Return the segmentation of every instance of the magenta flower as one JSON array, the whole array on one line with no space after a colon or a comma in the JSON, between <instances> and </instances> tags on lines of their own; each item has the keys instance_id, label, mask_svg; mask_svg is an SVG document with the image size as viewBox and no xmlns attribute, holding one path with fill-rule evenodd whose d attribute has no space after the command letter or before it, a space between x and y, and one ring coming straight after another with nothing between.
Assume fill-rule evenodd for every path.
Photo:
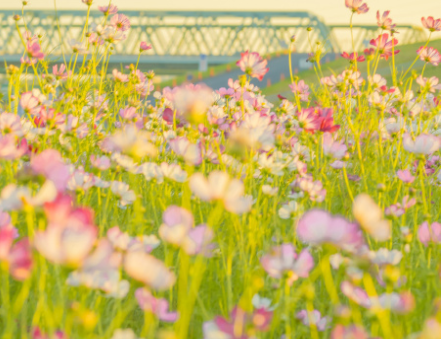
<instances>
[{"instance_id":1,"label":"magenta flower","mask_svg":"<svg viewBox=\"0 0 441 339\"><path fill-rule=\"evenodd\" d=\"M366 3L363 3L362 0L345 0L345 6L350 9L351 9L353 13L362 14L366 13L370 10L369 9Z\"/></svg>"},{"instance_id":2,"label":"magenta flower","mask_svg":"<svg viewBox=\"0 0 441 339\"><path fill-rule=\"evenodd\" d=\"M340 55L344 58L350 61L351 63L357 61L357 62L361 62L365 61L365 57L362 55L358 55L357 51L350 54L346 53L348 52L344 52Z\"/></svg>"},{"instance_id":3,"label":"magenta flower","mask_svg":"<svg viewBox=\"0 0 441 339\"><path fill-rule=\"evenodd\" d=\"M422 243L426 246L428 246L429 242L435 243L436 244L441 243L441 224L436 222L434 222L430 226L428 222L425 222L419 227L418 232L418 237L421 242Z\"/></svg>"},{"instance_id":4,"label":"magenta flower","mask_svg":"<svg viewBox=\"0 0 441 339\"><path fill-rule=\"evenodd\" d=\"M310 88L309 87L304 81L305 80L301 80L297 83L294 83L289 85L289 88L290 86L292 92L295 94L297 93L299 96L301 101L307 102L309 99L310 92L309 91Z\"/></svg>"},{"instance_id":5,"label":"magenta flower","mask_svg":"<svg viewBox=\"0 0 441 339\"><path fill-rule=\"evenodd\" d=\"M422 46L417 50L417 54L419 54L420 58L420 60L430 63L434 66L438 66L438 65L441 61L441 55L438 51L438 50L432 47L426 47Z\"/></svg>"},{"instance_id":6,"label":"magenta flower","mask_svg":"<svg viewBox=\"0 0 441 339\"><path fill-rule=\"evenodd\" d=\"M431 16L430 16L426 18L422 17L421 22L422 20L423 27L429 30L430 32L441 31L441 19L436 19L436 20Z\"/></svg>"},{"instance_id":7,"label":"magenta flower","mask_svg":"<svg viewBox=\"0 0 441 339\"><path fill-rule=\"evenodd\" d=\"M271 252L263 256L260 261L266 272L273 278L281 279L286 274L288 274L288 281L291 283L295 281L300 277L305 278L309 276L309 272L314 266L313 258L307 250L303 250L300 254L296 254L293 244L282 244L282 245L274 247Z\"/></svg>"},{"instance_id":8,"label":"magenta flower","mask_svg":"<svg viewBox=\"0 0 441 339\"><path fill-rule=\"evenodd\" d=\"M392 57L392 48L396 46L398 44L398 40L393 38L391 39L393 40L388 41L389 35L390 34L385 33L381 35L379 35L376 39L372 39L370 42L371 45L375 47L380 55L380 57L384 58L386 61L391 55ZM395 49L393 54L397 54L401 51Z\"/></svg>"},{"instance_id":9,"label":"magenta flower","mask_svg":"<svg viewBox=\"0 0 441 339\"><path fill-rule=\"evenodd\" d=\"M152 49L152 45L147 43L148 42L142 41L140 44L140 51L146 51Z\"/></svg>"},{"instance_id":10,"label":"magenta flower","mask_svg":"<svg viewBox=\"0 0 441 339\"><path fill-rule=\"evenodd\" d=\"M258 52L251 52L245 51L247 52L241 53L241 59L236 63L242 71L250 76L258 79L261 81L265 75L270 69L266 67L267 65L267 60L262 59Z\"/></svg>"},{"instance_id":11,"label":"magenta flower","mask_svg":"<svg viewBox=\"0 0 441 339\"><path fill-rule=\"evenodd\" d=\"M405 183L407 183L412 184L415 179L415 177L411 174L410 170L406 170L408 169L404 170L398 170L397 173L398 178Z\"/></svg>"},{"instance_id":12,"label":"magenta flower","mask_svg":"<svg viewBox=\"0 0 441 339\"><path fill-rule=\"evenodd\" d=\"M327 212L322 210L315 209L306 212L298 222L297 230L297 234L300 240L311 245L319 245L325 243L330 243L349 251L358 251L364 244L363 234L357 224L351 223L342 217L338 216L333 216Z\"/></svg>"},{"instance_id":13,"label":"magenta flower","mask_svg":"<svg viewBox=\"0 0 441 339\"><path fill-rule=\"evenodd\" d=\"M376 15L377 19L377 24L381 29L391 31L395 29L396 25L394 24L392 24L392 20L393 19L389 18L390 11L385 11L380 17L380 13L378 10Z\"/></svg>"},{"instance_id":14,"label":"magenta flower","mask_svg":"<svg viewBox=\"0 0 441 339\"><path fill-rule=\"evenodd\" d=\"M168 312L169 305L168 301L164 299L155 298L150 291L145 288L138 288L135 292L135 296L141 309L147 312L149 312L157 316L161 320L167 322L175 322L178 318L178 312Z\"/></svg>"},{"instance_id":15,"label":"magenta flower","mask_svg":"<svg viewBox=\"0 0 441 339\"><path fill-rule=\"evenodd\" d=\"M123 32L128 30L131 26L130 21L128 17L122 14L116 14L111 18L110 23L113 27L114 26L117 31L121 31Z\"/></svg>"}]
</instances>

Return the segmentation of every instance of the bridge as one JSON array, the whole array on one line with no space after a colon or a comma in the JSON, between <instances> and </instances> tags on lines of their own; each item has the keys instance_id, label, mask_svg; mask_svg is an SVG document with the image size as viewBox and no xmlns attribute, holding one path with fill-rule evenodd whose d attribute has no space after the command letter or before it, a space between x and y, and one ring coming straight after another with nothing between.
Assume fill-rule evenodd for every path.
<instances>
[{"instance_id":1,"label":"bridge","mask_svg":"<svg viewBox=\"0 0 441 339\"><path fill-rule=\"evenodd\" d=\"M263 55L279 52L287 49L291 36L296 35L296 53L308 53L316 41L321 41L327 53L334 54L351 49L347 42L349 29L348 25L327 25L318 17L307 11L267 12L201 11L121 11L131 19L131 28L128 32L126 40L114 46L111 62L115 64L136 63L140 41L146 41L152 44L153 49L140 59L140 65L164 72L175 73L184 70L197 69L202 55L207 55L208 66L236 61L240 53L246 50L256 51ZM19 21L19 26L24 32L24 21L31 33L43 35L42 46L51 59L60 59L62 53L71 54L67 42L71 39L80 39L86 18L84 11L26 11L23 19ZM0 60L9 63L18 63L24 51L13 17L18 11L0 11ZM355 41L355 48L360 51L366 42L380 33L377 25L354 25ZM410 25L400 25L396 28L401 32L399 38L400 44L404 44L422 41L427 38L425 32ZM91 11L89 22L103 23L103 13ZM313 28L308 35L307 27ZM346 42L341 38L346 36Z\"/></svg>"}]
</instances>

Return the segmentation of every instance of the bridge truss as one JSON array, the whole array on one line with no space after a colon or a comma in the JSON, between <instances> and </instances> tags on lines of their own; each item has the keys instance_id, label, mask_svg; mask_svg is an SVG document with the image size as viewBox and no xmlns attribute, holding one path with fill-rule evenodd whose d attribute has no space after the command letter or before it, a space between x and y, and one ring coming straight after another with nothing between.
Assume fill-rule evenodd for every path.
<instances>
[{"instance_id":1,"label":"bridge truss","mask_svg":"<svg viewBox=\"0 0 441 339\"><path fill-rule=\"evenodd\" d=\"M336 53L346 50L347 40L342 42L340 36L347 36L349 27L341 25L327 25L319 18L311 13L303 11L287 12L237 12L215 11L122 11L131 19L131 27L126 40L114 46L113 56L122 62L132 60L138 53L139 41L147 41L154 47L147 57L142 58L141 62L186 63L198 62L200 54L207 54L209 64L232 61L244 50L256 51L264 55L284 50L288 47L291 36L296 35L296 52L306 53L311 51L311 46L317 41L321 42L327 52ZM47 54L54 56L69 52L67 41L80 38L85 21L85 11L58 11L57 15L52 11L28 11L19 23L20 31L24 31L24 21L31 33L43 35L42 45ZM18 61L24 49L15 26L14 11L0 11L0 56L7 61ZM365 42L379 34L378 26L354 25L356 49L360 50ZM423 31L409 25L397 26L400 33L400 45L424 40L426 36ZM90 23L103 24L103 15L99 12L91 12ZM309 34L305 28L312 27Z\"/></svg>"}]
</instances>

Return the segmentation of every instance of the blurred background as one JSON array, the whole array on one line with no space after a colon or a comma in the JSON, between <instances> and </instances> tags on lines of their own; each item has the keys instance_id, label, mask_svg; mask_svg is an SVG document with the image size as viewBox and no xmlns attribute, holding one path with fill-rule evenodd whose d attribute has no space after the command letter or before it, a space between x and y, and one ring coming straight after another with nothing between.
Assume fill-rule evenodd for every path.
<instances>
[{"instance_id":1,"label":"blurred background","mask_svg":"<svg viewBox=\"0 0 441 339\"><path fill-rule=\"evenodd\" d=\"M185 81L204 82L215 89L227 85L228 78L235 78L240 72L234 64L244 50L256 51L267 58L270 71L262 82L255 80L256 84L270 94L275 93L289 82L288 53L291 37L295 36L292 61L293 72L306 78L314 65L308 61L309 53L320 50L322 63L325 69L338 69L339 57L343 51L362 51L369 46L370 41L382 32L377 25L376 12L390 10L390 16L397 25L399 46L405 53L401 52L398 68L407 66L407 53L411 59L417 48L427 40L427 30L422 30L421 17L431 16L441 17L441 0L367 0L370 12L353 17L353 42L351 36L349 26L351 11L345 7L344 0L224 0L220 1L194 0L163 0L159 1L137 0L112 0L112 4L117 6L120 13L127 15L131 22L131 29L126 32L126 39L111 47L110 69L136 63L138 58L140 41L145 41L152 45L152 49L142 54L138 66L142 71L155 70L157 87L177 85ZM41 35L41 45L52 62L69 61L72 56L71 44L76 40L81 40L87 9L81 0L29 0L25 10L24 20L19 20L19 27L24 32L26 22L28 31ZM21 13L21 0L0 0L0 73L5 71L5 63L19 65L24 49L16 29L13 15ZM90 23L103 24L103 14L98 11L98 6L107 6L110 0L94 0L91 8ZM79 55L78 64L91 56ZM386 65L377 72L390 72ZM308 27L312 28L311 33L306 32ZM55 16L55 6L59 12ZM432 38L439 38L437 33Z\"/></svg>"}]
</instances>

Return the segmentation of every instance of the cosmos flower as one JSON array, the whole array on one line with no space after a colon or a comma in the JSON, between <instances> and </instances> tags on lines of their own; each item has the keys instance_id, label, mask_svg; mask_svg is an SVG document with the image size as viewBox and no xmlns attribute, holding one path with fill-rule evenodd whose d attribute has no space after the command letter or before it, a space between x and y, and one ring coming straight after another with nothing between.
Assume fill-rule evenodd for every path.
<instances>
[{"instance_id":1,"label":"cosmos flower","mask_svg":"<svg viewBox=\"0 0 441 339\"><path fill-rule=\"evenodd\" d=\"M154 298L150 291L145 288L140 288L135 291L135 296L141 309L147 312L153 313L155 315L161 320L167 322L175 322L178 318L178 312L168 312L169 304L165 299Z\"/></svg>"},{"instance_id":2,"label":"cosmos flower","mask_svg":"<svg viewBox=\"0 0 441 339\"><path fill-rule=\"evenodd\" d=\"M297 254L292 244L283 244L273 248L270 253L264 255L260 260L263 267L270 276L274 278L281 279L287 273L289 283L291 283L299 279L300 277L305 278L309 276L309 272L314 266L314 262L310 253L306 249Z\"/></svg>"},{"instance_id":3,"label":"cosmos flower","mask_svg":"<svg viewBox=\"0 0 441 339\"><path fill-rule=\"evenodd\" d=\"M386 11L381 15L380 16L380 11L377 11L376 18L377 16L377 24L381 29L391 31L395 29L396 25L392 23L392 19L390 18L389 17L390 11Z\"/></svg>"},{"instance_id":4,"label":"cosmos flower","mask_svg":"<svg viewBox=\"0 0 441 339\"><path fill-rule=\"evenodd\" d=\"M241 53L241 59L236 63L242 71L250 76L258 79L261 81L265 75L270 69L266 67L267 65L267 60L262 59L258 52L251 52L245 51L247 52Z\"/></svg>"},{"instance_id":5,"label":"cosmos flower","mask_svg":"<svg viewBox=\"0 0 441 339\"><path fill-rule=\"evenodd\" d=\"M381 35L379 35L376 39L372 39L370 42L371 45L375 47L380 55L380 57L385 59L386 61L393 54L398 54L400 51L396 49L395 48L392 54L392 48L396 46L398 44L398 40L393 38L389 41L388 42L389 34L385 33Z\"/></svg>"},{"instance_id":6,"label":"cosmos flower","mask_svg":"<svg viewBox=\"0 0 441 339\"><path fill-rule=\"evenodd\" d=\"M116 30L124 32L125 31L129 30L131 26L130 21L128 17L122 14L116 14L111 18L110 23L110 24L116 28Z\"/></svg>"},{"instance_id":7,"label":"cosmos flower","mask_svg":"<svg viewBox=\"0 0 441 339\"><path fill-rule=\"evenodd\" d=\"M161 291L169 289L170 287L174 285L176 279L175 274L166 267L163 262L149 254L137 251L127 253L124 259L124 268L128 275L137 280L145 284L149 287L155 290Z\"/></svg>"},{"instance_id":8,"label":"cosmos flower","mask_svg":"<svg viewBox=\"0 0 441 339\"><path fill-rule=\"evenodd\" d=\"M430 63L434 66L438 66L438 65L441 61L441 55L438 51L438 50L432 47L426 47L422 46L417 50L417 54L420 56L420 60Z\"/></svg>"},{"instance_id":9,"label":"cosmos flower","mask_svg":"<svg viewBox=\"0 0 441 339\"><path fill-rule=\"evenodd\" d=\"M297 234L300 240L311 245L319 245L325 243L330 243L349 251L356 251L360 249L364 243L363 235L359 227L355 224L348 221L342 217L337 216L335 217L325 211L314 209L305 213L299 221L297 227Z\"/></svg>"},{"instance_id":10,"label":"cosmos flower","mask_svg":"<svg viewBox=\"0 0 441 339\"><path fill-rule=\"evenodd\" d=\"M391 235L391 225L389 221L383 218L383 212L380 208L370 196L366 194L360 194L354 199L353 206L353 213L355 218L364 230L374 238L378 241L384 241L389 239Z\"/></svg>"},{"instance_id":11,"label":"cosmos flower","mask_svg":"<svg viewBox=\"0 0 441 339\"><path fill-rule=\"evenodd\" d=\"M362 0L345 0L345 6L350 9L353 13L362 14L366 13L370 10L369 9L366 3L363 3Z\"/></svg>"},{"instance_id":12,"label":"cosmos flower","mask_svg":"<svg viewBox=\"0 0 441 339\"><path fill-rule=\"evenodd\" d=\"M440 148L441 144L439 137L434 136L430 134L419 134L414 140L409 133L403 134L403 145L404 149L408 151L417 155L429 155L435 152Z\"/></svg>"},{"instance_id":13,"label":"cosmos flower","mask_svg":"<svg viewBox=\"0 0 441 339\"><path fill-rule=\"evenodd\" d=\"M328 317L322 317L320 311L316 310L311 311L313 312L309 312L306 310L301 310L296 314L296 318L300 320L304 325L309 327L312 323L313 324L315 325L318 331L325 331L330 320Z\"/></svg>"},{"instance_id":14,"label":"cosmos flower","mask_svg":"<svg viewBox=\"0 0 441 339\"><path fill-rule=\"evenodd\" d=\"M209 174L208 179L201 173L196 173L190 177L190 188L195 195L204 201L213 201L218 200L222 201L226 209L231 212L239 214L247 212L251 209L252 201L251 197L244 194L245 192L244 184L239 180L230 178L227 172L214 171Z\"/></svg>"},{"instance_id":15,"label":"cosmos flower","mask_svg":"<svg viewBox=\"0 0 441 339\"><path fill-rule=\"evenodd\" d=\"M422 20L423 27L429 30L430 32L441 31L441 19L436 19L436 20L431 16L430 16L426 18L422 17L421 22Z\"/></svg>"}]
</instances>

